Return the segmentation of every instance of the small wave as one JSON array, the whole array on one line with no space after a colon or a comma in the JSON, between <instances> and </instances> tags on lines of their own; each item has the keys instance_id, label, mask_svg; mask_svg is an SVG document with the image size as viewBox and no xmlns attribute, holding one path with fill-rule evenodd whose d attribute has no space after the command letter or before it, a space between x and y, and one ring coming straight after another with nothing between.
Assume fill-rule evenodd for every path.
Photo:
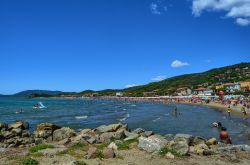
<instances>
[{"instance_id":1,"label":"small wave","mask_svg":"<svg viewBox=\"0 0 250 165\"><path fill-rule=\"evenodd\" d=\"M129 106L135 107L138 105L133 104Z\"/></svg>"},{"instance_id":2,"label":"small wave","mask_svg":"<svg viewBox=\"0 0 250 165\"><path fill-rule=\"evenodd\" d=\"M169 116L171 114L167 113L165 114L163 115L165 116Z\"/></svg>"},{"instance_id":3,"label":"small wave","mask_svg":"<svg viewBox=\"0 0 250 165\"><path fill-rule=\"evenodd\" d=\"M161 119L160 117L158 118L157 118L151 121L155 122Z\"/></svg>"},{"instance_id":4,"label":"small wave","mask_svg":"<svg viewBox=\"0 0 250 165\"><path fill-rule=\"evenodd\" d=\"M123 111L126 111L128 109L124 108Z\"/></svg>"},{"instance_id":5,"label":"small wave","mask_svg":"<svg viewBox=\"0 0 250 165\"><path fill-rule=\"evenodd\" d=\"M76 119L84 119L88 118L88 116L75 116Z\"/></svg>"},{"instance_id":6,"label":"small wave","mask_svg":"<svg viewBox=\"0 0 250 165\"><path fill-rule=\"evenodd\" d=\"M123 121L124 121L131 116L129 115L131 114L126 114L124 118L118 119L118 120L122 122Z\"/></svg>"}]
</instances>

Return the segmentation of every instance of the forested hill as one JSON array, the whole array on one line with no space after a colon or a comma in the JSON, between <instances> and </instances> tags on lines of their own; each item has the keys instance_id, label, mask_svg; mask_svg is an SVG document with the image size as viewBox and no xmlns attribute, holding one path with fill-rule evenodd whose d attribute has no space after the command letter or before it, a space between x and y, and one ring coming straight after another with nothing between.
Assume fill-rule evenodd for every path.
<instances>
[{"instance_id":1,"label":"forested hill","mask_svg":"<svg viewBox=\"0 0 250 165\"><path fill-rule=\"evenodd\" d=\"M235 82L243 81L249 79L250 79L250 63L239 63L241 64L237 64L229 66L213 69L201 73L187 74L173 77L157 82L150 83L145 85L133 87L125 89L124 90L125 93L129 95L133 95L138 96L143 94L143 92L150 92L154 91L157 95L169 94L173 94L176 90L176 89L184 87L188 87L192 89L199 87L209 87L213 88L214 86L222 83Z\"/></svg>"}]
</instances>

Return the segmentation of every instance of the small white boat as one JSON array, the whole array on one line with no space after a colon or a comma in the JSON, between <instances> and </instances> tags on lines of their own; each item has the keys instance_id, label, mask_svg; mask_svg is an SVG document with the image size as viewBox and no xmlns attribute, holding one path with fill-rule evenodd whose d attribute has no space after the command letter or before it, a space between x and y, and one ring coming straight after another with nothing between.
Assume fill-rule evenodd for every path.
<instances>
[{"instance_id":1,"label":"small white boat","mask_svg":"<svg viewBox=\"0 0 250 165\"><path fill-rule=\"evenodd\" d=\"M44 103L40 102L32 107L34 108L32 109L46 109L47 107L42 104Z\"/></svg>"}]
</instances>

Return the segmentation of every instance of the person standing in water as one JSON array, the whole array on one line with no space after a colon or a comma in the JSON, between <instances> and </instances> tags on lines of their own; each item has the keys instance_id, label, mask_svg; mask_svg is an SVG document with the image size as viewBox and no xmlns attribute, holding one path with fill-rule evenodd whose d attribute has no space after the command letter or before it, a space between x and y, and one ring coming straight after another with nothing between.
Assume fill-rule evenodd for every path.
<instances>
[{"instance_id":1,"label":"person standing in water","mask_svg":"<svg viewBox=\"0 0 250 165\"><path fill-rule=\"evenodd\" d=\"M228 144L232 144L232 141L229 135L229 133L228 133L226 128L225 127L221 127L220 137L220 141L223 143Z\"/></svg>"},{"instance_id":2,"label":"person standing in water","mask_svg":"<svg viewBox=\"0 0 250 165\"><path fill-rule=\"evenodd\" d=\"M230 105L229 105L227 110L229 119L231 119L231 113L232 109L231 109Z\"/></svg>"},{"instance_id":3,"label":"person standing in water","mask_svg":"<svg viewBox=\"0 0 250 165\"><path fill-rule=\"evenodd\" d=\"M244 118L242 119L246 120L247 118L246 108L246 104L244 104L241 109L241 111L243 114Z\"/></svg>"},{"instance_id":4,"label":"person standing in water","mask_svg":"<svg viewBox=\"0 0 250 165\"><path fill-rule=\"evenodd\" d=\"M177 116L177 107L176 105L173 111L173 114L176 118Z\"/></svg>"}]
</instances>

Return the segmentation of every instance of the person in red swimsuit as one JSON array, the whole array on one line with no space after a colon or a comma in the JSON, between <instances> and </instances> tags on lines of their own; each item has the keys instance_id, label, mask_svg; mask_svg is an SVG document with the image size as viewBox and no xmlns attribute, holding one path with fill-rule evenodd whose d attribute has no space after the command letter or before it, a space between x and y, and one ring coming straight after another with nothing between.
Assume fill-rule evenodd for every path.
<instances>
[{"instance_id":1,"label":"person in red swimsuit","mask_svg":"<svg viewBox=\"0 0 250 165\"><path fill-rule=\"evenodd\" d=\"M220 141L226 144L232 144L232 142L228 132L227 133L227 129L224 127L221 128L220 137Z\"/></svg>"}]
</instances>

